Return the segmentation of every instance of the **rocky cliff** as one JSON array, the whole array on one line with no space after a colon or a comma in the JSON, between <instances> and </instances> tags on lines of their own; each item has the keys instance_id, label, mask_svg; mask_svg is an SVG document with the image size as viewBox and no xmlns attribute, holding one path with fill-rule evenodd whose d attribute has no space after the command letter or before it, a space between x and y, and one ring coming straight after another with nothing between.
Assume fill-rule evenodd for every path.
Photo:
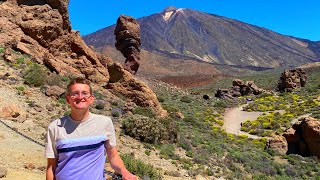
<instances>
[{"instance_id":1,"label":"rocky cliff","mask_svg":"<svg viewBox=\"0 0 320 180\"><path fill-rule=\"evenodd\" d=\"M3 59L7 61L14 61L14 53L19 52L31 56L35 62L45 65L52 72L62 75L82 76L102 86L108 84L112 91L123 95L127 97L129 101L132 101L139 105L152 107L156 111L159 116L166 116L166 111L162 109L154 93L144 84L125 71L122 66L118 64L114 64L112 60L96 53L89 47L85 44L78 32L71 29L68 12L68 0L8 0L6 1L0 1L0 47L4 47ZM114 73L109 72L114 66L118 70L116 74L127 78L118 79L114 77ZM132 91L132 86L140 86ZM130 91L130 96L124 92ZM113 79L118 81L109 81Z\"/></svg>"}]
</instances>

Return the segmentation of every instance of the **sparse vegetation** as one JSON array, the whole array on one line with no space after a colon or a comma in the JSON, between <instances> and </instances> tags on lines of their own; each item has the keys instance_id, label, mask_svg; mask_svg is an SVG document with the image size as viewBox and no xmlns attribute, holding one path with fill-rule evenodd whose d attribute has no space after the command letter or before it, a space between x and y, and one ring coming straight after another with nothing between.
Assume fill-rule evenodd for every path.
<instances>
[{"instance_id":1,"label":"sparse vegetation","mask_svg":"<svg viewBox=\"0 0 320 180\"><path fill-rule=\"evenodd\" d=\"M156 116L155 112L150 108L148 107L142 107L138 106L133 109L133 114L141 115L144 116L152 118Z\"/></svg>"},{"instance_id":2,"label":"sparse vegetation","mask_svg":"<svg viewBox=\"0 0 320 180\"><path fill-rule=\"evenodd\" d=\"M153 166L146 164L139 160L134 159L130 154L121 154L121 157L124 162L125 165L128 170L141 178L146 179L152 179L156 180L158 179L162 179L161 175L160 174Z\"/></svg>"},{"instance_id":3,"label":"sparse vegetation","mask_svg":"<svg viewBox=\"0 0 320 180\"><path fill-rule=\"evenodd\" d=\"M161 119L146 117L141 115L138 115L134 116L130 116L125 118L123 122L124 129L125 133L131 136L144 142L152 143L156 144L165 141L175 141L177 137L178 130L174 122L170 118L166 119Z\"/></svg>"},{"instance_id":4,"label":"sparse vegetation","mask_svg":"<svg viewBox=\"0 0 320 180\"><path fill-rule=\"evenodd\" d=\"M38 86L42 86L46 83L45 82L47 75L46 71L41 65L34 63L27 67L27 68L24 73L23 77L25 81L25 83L31 86L40 87Z\"/></svg>"},{"instance_id":5,"label":"sparse vegetation","mask_svg":"<svg viewBox=\"0 0 320 180\"><path fill-rule=\"evenodd\" d=\"M221 114L223 114L225 108L235 104L227 100L213 98L203 101L200 95L209 91L202 89L194 89L192 95L187 95L176 90L168 91L169 88L160 88L156 90L158 96L164 99L161 104L169 113L180 112L186 116L183 120L175 118L175 120L179 128L179 140L175 146L180 146L186 150L186 155L193 159L189 160L181 158L174 154L172 149L164 151L168 155L163 157L173 159L175 163L183 164L183 167L191 172L206 173L203 171L198 171L196 166L203 165L208 166L208 173L217 177L222 176L227 179L250 179L254 178L271 179L291 179L297 177L301 177L306 178L306 173L311 177L317 177L320 173L319 161L313 158L303 157L299 156L301 161L296 160L292 161L288 164L281 164L274 161L274 156L279 156L275 152L265 150L266 139L252 140L244 135L238 136L229 134L222 130L220 126L224 124ZM291 126L291 120L300 115L313 111L317 111L314 107L320 102L316 99L319 95L319 89L315 89L319 83L315 80L319 75L307 79L317 85L309 87L308 82L306 88L299 89L290 94L286 93L275 96L268 94L262 94L253 98L254 102L245 110L252 111L261 111L265 113L255 121L246 121L242 127L245 131L262 136L269 136L274 133L281 134L284 128ZM249 80L254 80L257 85L266 89L274 89L281 74L282 70L259 73L259 76L255 75L243 77L240 79ZM186 103L182 103L181 99L186 97L192 99L192 105ZM229 78L227 85L230 86L233 78ZM302 169L298 172L293 172L295 167ZM278 112L268 113L268 111L283 110ZM216 165L220 170L215 172ZM316 167L311 169L312 164ZM281 156L283 158L289 158L286 156ZM254 126L247 126L252 123ZM211 89L209 92L215 92ZM302 166L305 162L306 166ZM221 80L225 82L228 80Z\"/></svg>"}]
</instances>

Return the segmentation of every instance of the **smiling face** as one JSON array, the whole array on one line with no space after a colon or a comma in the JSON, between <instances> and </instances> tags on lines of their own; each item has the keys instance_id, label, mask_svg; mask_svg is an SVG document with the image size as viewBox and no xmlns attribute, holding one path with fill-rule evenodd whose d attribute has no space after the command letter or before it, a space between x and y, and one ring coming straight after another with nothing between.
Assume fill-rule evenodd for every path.
<instances>
[{"instance_id":1,"label":"smiling face","mask_svg":"<svg viewBox=\"0 0 320 180\"><path fill-rule=\"evenodd\" d=\"M89 111L89 107L94 103L94 97L91 93L90 88L90 86L86 84L78 84L78 83L70 86L68 95L66 96L66 100L69 105L70 105L71 109L72 112L79 111Z\"/></svg>"}]
</instances>

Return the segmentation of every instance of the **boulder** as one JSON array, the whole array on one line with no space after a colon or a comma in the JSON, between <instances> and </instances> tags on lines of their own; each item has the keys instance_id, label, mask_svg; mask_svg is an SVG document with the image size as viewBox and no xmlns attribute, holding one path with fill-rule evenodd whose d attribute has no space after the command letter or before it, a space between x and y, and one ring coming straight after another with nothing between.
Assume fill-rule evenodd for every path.
<instances>
[{"instance_id":1,"label":"boulder","mask_svg":"<svg viewBox=\"0 0 320 180\"><path fill-rule=\"evenodd\" d=\"M307 118L302 118L290 128L282 135L285 139L287 143L287 154L299 154L303 156L315 156L320 157L320 140L319 142L320 136L320 121L314 118L310 117L305 117Z\"/></svg>"},{"instance_id":2,"label":"boulder","mask_svg":"<svg viewBox=\"0 0 320 180\"><path fill-rule=\"evenodd\" d=\"M7 169L6 169L2 167L0 167L0 178L6 177L7 173Z\"/></svg>"},{"instance_id":3,"label":"boulder","mask_svg":"<svg viewBox=\"0 0 320 180\"><path fill-rule=\"evenodd\" d=\"M137 105L143 107L149 107L153 109L158 116L163 117L168 116L167 111L164 110L161 106L158 100L156 95L146 84L139 80L134 78L131 74L127 71L118 63L114 63L107 66L110 73L110 79L109 83L104 87L108 89L117 94L120 94L127 98L129 102L130 101L133 102Z\"/></svg>"},{"instance_id":4,"label":"boulder","mask_svg":"<svg viewBox=\"0 0 320 180\"><path fill-rule=\"evenodd\" d=\"M257 95L262 93L266 91L258 87L258 86L254 84L254 81L248 81L244 83L244 81L240 79L234 79L232 83L233 86L229 89L221 89L219 88L216 93L215 96L216 97L227 99L232 99L235 97L251 95Z\"/></svg>"},{"instance_id":5,"label":"boulder","mask_svg":"<svg viewBox=\"0 0 320 180\"><path fill-rule=\"evenodd\" d=\"M303 69L299 68L297 69L285 70L281 75L277 87L277 91L284 92L292 92L292 90L297 88L304 87L306 84L307 77L305 72Z\"/></svg>"},{"instance_id":6,"label":"boulder","mask_svg":"<svg viewBox=\"0 0 320 180\"><path fill-rule=\"evenodd\" d=\"M272 138L267 141L267 145L266 148L270 148L276 152L280 154L286 154L288 150L288 145L285 137L281 136L273 136Z\"/></svg>"},{"instance_id":7,"label":"boulder","mask_svg":"<svg viewBox=\"0 0 320 180\"><path fill-rule=\"evenodd\" d=\"M65 89L62 88L57 86L49 86L51 87L47 87L45 91L45 94L50 97L54 97L54 98L58 99L65 93Z\"/></svg>"}]
</instances>

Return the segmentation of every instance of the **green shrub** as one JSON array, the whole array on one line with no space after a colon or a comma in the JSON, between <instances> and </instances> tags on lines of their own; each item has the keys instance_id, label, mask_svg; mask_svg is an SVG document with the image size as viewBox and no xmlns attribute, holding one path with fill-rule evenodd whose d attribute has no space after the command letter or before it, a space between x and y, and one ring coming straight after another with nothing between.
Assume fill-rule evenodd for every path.
<instances>
[{"instance_id":1,"label":"green shrub","mask_svg":"<svg viewBox=\"0 0 320 180\"><path fill-rule=\"evenodd\" d=\"M124 129L126 134L130 135L130 136L145 142L152 143L158 143L165 140L176 141L177 137L178 131L177 127L173 120L169 118L163 119L150 118L140 115L134 115L136 116L131 116L124 119L123 124Z\"/></svg>"},{"instance_id":2,"label":"green shrub","mask_svg":"<svg viewBox=\"0 0 320 180\"><path fill-rule=\"evenodd\" d=\"M220 100L218 100L214 103L214 107L227 108L227 103L225 101L218 99Z\"/></svg>"},{"instance_id":3,"label":"green shrub","mask_svg":"<svg viewBox=\"0 0 320 180\"><path fill-rule=\"evenodd\" d=\"M27 100L26 103L31 107L36 107L36 102L31 100Z\"/></svg>"},{"instance_id":4,"label":"green shrub","mask_svg":"<svg viewBox=\"0 0 320 180\"><path fill-rule=\"evenodd\" d=\"M145 150L145 154L148 156L150 156L151 152L150 150Z\"/></svg>"},{"instance_id":5,"label":"green shrub","mask_svg":"<svg viewBox=\"0 0 320 180\"><path fill-rule=\"evenodd\" d=\"M175 152L175 147L171 144L164 144L166 145L162 145L160 148L160 157L166 159L177 159L177 155L175 155L174 150Z\"/></svg>"},{"instance_id":6,"label":"green shrub","mask_svg":"<svg viewBox=\"0 0 320 180\"><path fill-rule=\"evenodd\" d=\"M59 103L62 104L66 104L66 99L62 97L61 96L58 100Z\"/></svg>"},{"instance_id":7,"label":"green shrub","mask_svg":"<svg viewBox=\"0 0 320 180\"><path fill-rule=\"evenodd\" d=\"M193 158L194 157L194 153L190 150L186 152L186 156Z\"/></svg>"},{"instance_id":8,"label":"green shrub","mask_svg":"<svg viewBox=\"0 0 320 180\"><path fill-rule=\"evenodd\" d=\"M140 178L149 179L162 179L162 178L159 172L157 172L155 168L153 166L146 164L139 160L134 159L131 154L122 154L120 155L127 169L134 174L140 177Z\"/></svg>"},{"instance_id":9,"label":"green shrub","mask_svg":"<svg viewBox=\"0 0 320 180\"><path fill-rule=\"evenodd\" d=\"M179 108L173 105L163 105L162 107L167 111L170 113L179 112L180 111Z\"/></svg>"},{"instance_id":10,"label":"green shrub","mask_svg":"<svg viewBox=\"0 0 320 180\"><path fill-rule=\"evenodd\" d=\"M44 68L38 64L36 64L34 63L28 67L24 73L23 77L25 81L26 84L31 85L36 87L43 86L45 82L47 76L46 72Z\"/></svg>"},{"instance_id":11,"label":"green shrub","mask_svg":"<svg viewBox=\"0 0 320 180\"><path fill-rule=\"evenodd\" d=\"M45 82L46 84L50 86L54 86L65 87L65 82L63 81L63 77L61 75L55 73L51 74L52 75L46 77Z\"/></svg>"},{"instance_id":12,"label":"green shrub","mask_svg":"<svg viewBox=\"0 0 320 180\"><path fill-rule=\"evenodd\" d=\"M100 100L104 99L104 95L100 92L98 91L93 91L93 94L96 99ZM115 106L119 105L117 103L117 101L112 101L111 104L114 105L113 103L116 103Z\"/></svg>"},{"instance_id":13,"label":"green shrub","mask_svg":"<svg viewBox=\"0 0 320 180\"><path fill-rule=\"evenodd\" d=\"M114 117L120 117L122 114L122 110L119 108L113 108L111 111L111 115Z\"/></svg>"},{"instance_id":14,"label":"green shrub","mask_svg":"<svg viewBox=\"0 0 320 180\"><path fill-rule=\"evenodd\" d=\"M0 47L0 53L4 53L5 51L6 50L2 47Z\"/></svg>"},{"instance_id":15,"label":"green shrub","mask_svg":"<svg viewBox=\"0 0 320 180\"><path fill-rule=\"evenodd\" d=\"M160 102L164 102L165 100L166 99L162 96L157 96L158 101Z\"/></svg>"},{"instance_id":16,"label":"green shrub","mask_svg":"<svg viewBox=\"0 0 320 180\"><path fill-rule=\"evenodd\" d=\"M24 57L20 57L16 59L16 63L19 64L24 64L25 62L25 61Z\"/></svg>"},{"instance_id":17,"label":"green shrub","mask_svg":"<svg viewBox=\"0 0 320 180\"><path fill-rule=\"evenodd\" d=\"M101 103L97 103L99 104L96 104L95 108L99 110L100 110L104 109L105 105ZM119 117L119 116L120 115L116 116Z\"/></svg>"},{"instance_id":18,"label":"green shrub","mask_svg":"<svg viewBox=\"0 0 320 180\"><path fill-rule=\"evenodd\" d=\"M24 86L19 86L15 88L19 91L22 92L25 90Z\"/></svg>"},{"instance_id":19,"label":"green shrub","mask_svg":"<svg viewBox=\"0 0 320 180\"><path fill-rule=\"evenodd\" d=\"M187 103L191 103L192 101L192 99L188 96L182 96L180 99L181 102Z\"/></svg>"},{"instance_id":20,"label":"green shrub","mask_svg":"<svg viewBox=\"0 0 320 180\"><path fill-rule=\"evenodd\" d=\"M155 113L151 108L147 107L142 107L138 106L134 108L132 112L134 113L132 114L143 115L141 116L151 117L155 117L156 115Z\"/></svg>"}]
</instances>

